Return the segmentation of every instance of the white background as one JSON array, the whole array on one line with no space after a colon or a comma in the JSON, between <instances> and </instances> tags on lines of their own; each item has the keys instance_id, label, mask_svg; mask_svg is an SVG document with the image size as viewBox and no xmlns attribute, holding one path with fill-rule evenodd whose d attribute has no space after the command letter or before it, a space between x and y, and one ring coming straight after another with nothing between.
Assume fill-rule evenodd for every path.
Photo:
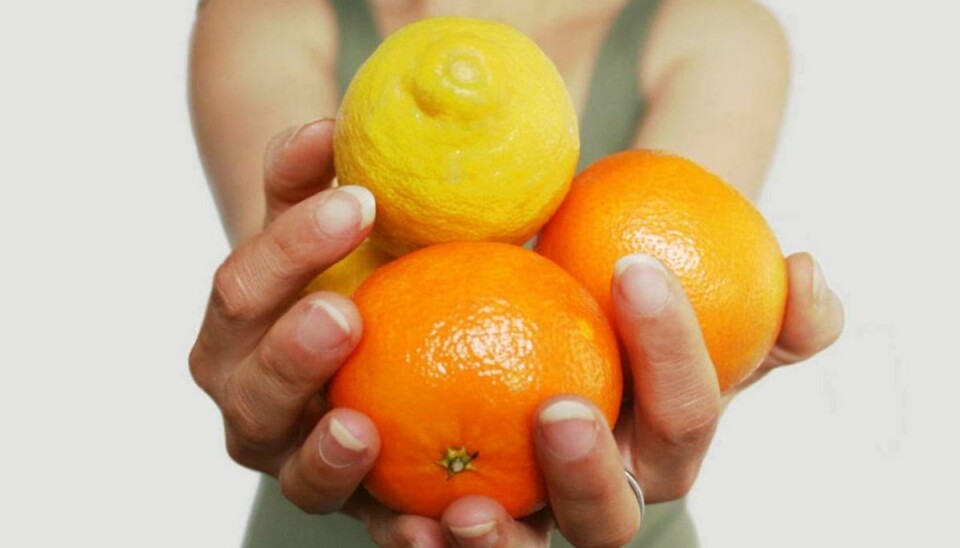
<instances>
[{"instance_id":1,"label":"white background","mask_svg":"<svg viewBox=\"0 0 960 548\"><path fill-rule=\"evenodd\" d=\"M0 355L0 546L238 546L256 479L225 457L217 411L189 378L185 359L197 329L213 269L228 251L193 148L185 97L185 63L194 1L92 1L0 3ZM760 205L788 250L813 249L848 309L847 333L833 349L805 364L772 376L737 399L723 421L691 502L706 547L951 545L957 541L954 526L960 493L957 441L959 360L954 351L960 330L957 261L960 101L957 8L949 1L769 1L791 36L795 58L792 100L781 146Z\"/></svg>"}]
</instances>

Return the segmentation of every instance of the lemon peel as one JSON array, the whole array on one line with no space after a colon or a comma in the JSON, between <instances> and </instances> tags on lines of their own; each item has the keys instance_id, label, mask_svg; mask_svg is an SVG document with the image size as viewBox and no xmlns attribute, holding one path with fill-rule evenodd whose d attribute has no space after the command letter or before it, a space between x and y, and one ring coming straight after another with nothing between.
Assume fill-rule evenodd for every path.
<instances>
[{"instance_id":1,"label":"lemon peel","mask_svg":"<svg viewBox=\"0 0 960 548\"><path fill-rule=\"evenodd\" d=\"M576 112L556 67L531 39L507 24L460 17L429 18L406 26L388 37L361 67L345 93L339 112L335 138L335 164L340 183L362 185L371 190L378 201L377 222L371 237L386 250L396 256L421 247L447 241L482 240L521 243L533 236L559 206L569 187L580 152Z\"/></svg>"}]
</instances>

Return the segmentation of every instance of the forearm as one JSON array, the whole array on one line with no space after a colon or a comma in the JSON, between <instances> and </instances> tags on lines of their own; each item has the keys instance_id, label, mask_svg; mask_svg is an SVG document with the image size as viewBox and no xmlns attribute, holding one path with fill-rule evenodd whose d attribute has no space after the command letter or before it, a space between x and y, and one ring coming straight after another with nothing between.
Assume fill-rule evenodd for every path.
<instances>
[{"instance_id":1,"label":"forearm","mask_svg":"<svg viewBox=\"0 0 960 548\"><path fill-rule=\"evenodd\" d=\"M332 77L336 38L324 3L296 0L271 2L263 0L208 0L198 14L191 46L189 99L195 136L200 156L230 242L234 247L260 231L264 217L263 172L263 152L269 139L285 128L335 114L337 91Z\"/></svg>"}]
</instances>

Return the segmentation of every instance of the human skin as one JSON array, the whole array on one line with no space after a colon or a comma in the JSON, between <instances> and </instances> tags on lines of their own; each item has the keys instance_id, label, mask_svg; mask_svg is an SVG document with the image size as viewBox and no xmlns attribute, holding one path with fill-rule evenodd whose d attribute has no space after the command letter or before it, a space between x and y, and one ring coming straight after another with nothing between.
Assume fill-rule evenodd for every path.
<instances>
[{"instance_id":1,"label":"human skin","mask_svg":"<svg viewBox=\"0 0 960 548\"><path fill-rule=\"evenodd\" d=\"M693 484L729 394L721 395L691 307L675 278L654 259L641 256L622 259L613 283L617 328L625 344L633 379L633 408L625 410L612 434L595 408L578 398L559 397L543 403L535 431L535 442L548 487L550 509L525 520L512 520L495 501L474 496L453 503L439 521L389 512L357 488L380 448L374 423L354 410L328 409L315 396L358 341L363 327L353 302L328 292L300 298L298 290L364 240L374 220L372 196L360 189L331 189L333 121L338 93L334 77L338 29L325 1L209 0L198 15L191 57L191 104L198 145L233 251L216 272L207 314L190 358L191 372L224 413L228 452L240 464L277 477L287 498L307 512L342 511L364 520L375 542L388 546L416 540L426 547L451 542L466 546L545 544L554 525L576 545L619 545L633 537L640 526L636 502L623 477L624 466L636 474L650 503L682 498ZM673 1L664 3L637 69L649 112L637 130L634 147L670 150L700 163L756 198L774 147L786 97L788 62L785 40L775 21L755 4L739 0ZM512 23L535 38L558 65L576 105L583 107L592 54L621 1L551 4L504 2L372 2L384 32L424 16L452 12L493 17ZM784 328L766 362L740 390L780 365L799 362L828 346L842 331L843 308L809 253L788 256L789 293Z\"/></svg>"}]
</instances>

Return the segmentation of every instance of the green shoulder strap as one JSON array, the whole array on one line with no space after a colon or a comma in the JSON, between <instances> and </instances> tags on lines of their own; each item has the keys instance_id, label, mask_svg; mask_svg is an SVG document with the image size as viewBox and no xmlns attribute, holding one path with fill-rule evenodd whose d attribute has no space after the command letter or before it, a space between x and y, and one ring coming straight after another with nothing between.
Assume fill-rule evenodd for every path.
<instances>
[{"instance_id":1,"label":"green shoulder strap","mask_svg":"<svg viewBox=\"0 0 960 548\"><path fill-rule=\"evenodd\" d=\"M365 0L332 0L335 9L339 34L339 49L336 75L340 93L343 94L358 69L380 44L381 37Z\"/></svg>"},{"instance_id":2,"label":"green shoulder strap","mask_svg":"<svg viewBox=\"0 0 960 548\"><path fill-rule=\"evenodd\" d=\"M629 0L612 25L599 54L592 78L587 104L583 114L580 131L581 139L581 151L578 172L602 157L628 148L634 137L637 125L644 113L645 106L637 80L637 70L640 54L659 4L658 0Z\"/></svg>"}]
</instances>

